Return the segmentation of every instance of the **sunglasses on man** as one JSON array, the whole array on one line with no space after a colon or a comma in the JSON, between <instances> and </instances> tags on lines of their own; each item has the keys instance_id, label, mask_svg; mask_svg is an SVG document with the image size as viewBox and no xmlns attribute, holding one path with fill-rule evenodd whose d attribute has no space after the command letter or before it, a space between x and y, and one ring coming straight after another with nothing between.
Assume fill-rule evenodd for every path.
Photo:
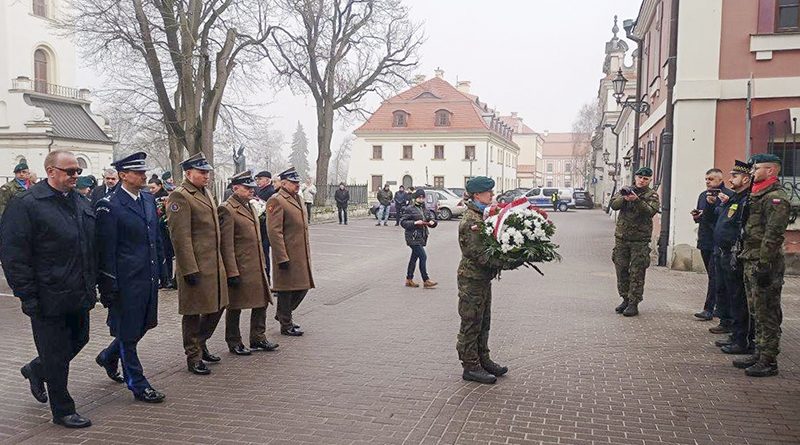
<instances>
[{"instance_id":1,"label":"sunglasses on man","mask_svg":"<svg viewBox=\"0 0 800 445\"><path fill-rule=\"evenodd\" d=\"M65 173L69 176L80 175L82 174L83 170L82 168L66 168L66 169L55 166L52 167L54 168Z\"/></svg>"}]
</instances>

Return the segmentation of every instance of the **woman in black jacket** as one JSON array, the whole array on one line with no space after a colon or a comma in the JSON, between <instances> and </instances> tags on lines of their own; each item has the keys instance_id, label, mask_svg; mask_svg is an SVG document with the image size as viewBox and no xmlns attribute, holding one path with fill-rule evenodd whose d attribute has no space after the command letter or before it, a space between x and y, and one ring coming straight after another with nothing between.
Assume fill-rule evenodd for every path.
<instances>
[{"instance_id":1,"label":"woman in black jacket","mask_svg":"<svg viewBox=\"0 0 800 445\"><path fill-rule=\"evenodd\" d=\"M405 286L408 287L419 287L419 284L413 281L414 271L418 260L424 288L434 288L438 283L431 281L428 275L426 266L427 256L425 249L427 242L429 228L433 228L437 226L437 222L433 213L426 208L425 203L425 193L423 189L418 189L413 193L411 204L405 207L402 214L401 225L405 230L405 237L407 245L411 248L411 256L409 261Z\"/></svg>"}]
</instances>

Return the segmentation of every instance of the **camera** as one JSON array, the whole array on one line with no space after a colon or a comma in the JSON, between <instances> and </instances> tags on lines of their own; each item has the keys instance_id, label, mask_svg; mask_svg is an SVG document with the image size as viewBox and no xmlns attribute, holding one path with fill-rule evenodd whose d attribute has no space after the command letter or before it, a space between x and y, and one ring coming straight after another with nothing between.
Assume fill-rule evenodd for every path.
<instances>
[{"instance_id":1,"label":"camera","mask_svg":"<svg viewBox=\"0 0 800 445\"><path fill-rule=\"evenodd\" d=\"M632 189L630 187L626 186L620 189L620 194L623 196L628 196L634 193Z\"/></svg>"}]
</instances>

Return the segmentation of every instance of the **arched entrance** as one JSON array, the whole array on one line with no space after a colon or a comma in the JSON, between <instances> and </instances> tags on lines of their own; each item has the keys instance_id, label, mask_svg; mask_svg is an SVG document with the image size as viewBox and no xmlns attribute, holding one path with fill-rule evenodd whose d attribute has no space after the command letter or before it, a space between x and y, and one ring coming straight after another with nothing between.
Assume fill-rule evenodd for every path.
<instances>
[{"instance_id":1,"label":"arched entrance","mask_svg":"<svg viewBox=\"0 0 800 445\"><path fill-rule=\"evenodd\" d=\"M413 184L413 180L411 176L409 175L405 175L402 179L402 184L406 189L410 188Z\"/></svg>"}]
</instances>

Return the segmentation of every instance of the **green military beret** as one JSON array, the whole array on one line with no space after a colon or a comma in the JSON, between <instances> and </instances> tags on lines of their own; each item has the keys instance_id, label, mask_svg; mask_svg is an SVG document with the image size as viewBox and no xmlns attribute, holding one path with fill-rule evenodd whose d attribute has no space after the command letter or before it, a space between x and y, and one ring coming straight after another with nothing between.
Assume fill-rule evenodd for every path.
<instances>
[{"instance_id":1,"label":"green military beret","mask_svg":"<svg viewBox=\"0 0 800 445\"><path fill-rule=\"evenodd\" d=\"M162 174L161 179L165 181L168 179L169 179L173 176L172 175L170 171L167 171Z\"/></svg>"},{"instance_id":2,"label":"green military beret","mask_svg":"<svg viewBox=\"0 0 800 445\"><path fill-rule=\"evenodd\" d=\"M13 171L15 173L17 173L23 170L27 170L29 169L28 165L24 162L20 162L20 163L16 165Z\"/></svg>"},{"instance_id":3,"label":"green military beret","mask_svg":"<svg viewBox=\"0 0 800 445\"><path fill-rule=\"evenodd\" d=\"M750 159L750 164L773 163L781 164L782 163L781 159L777 156L773 154L763 153L765 154L757 154L753 155Z\"/></svg>"},{"instance_id":4,"label":"green military beret","mask_svg":"<svg viewBox=\"0 0 800 445\"><path fill-rule=\"evenodd\" d=\"M653 172L651 168L647 167L640 167L635 173L636 176L651 177L653 176Z\"/></svg>"},{"instance_id":5,"label":"green military beret","mask_svg":"<svg viewBox=\"0 0 800 445\"><path fill-rule=\"evenodd\" d=\"M481 176L471 178L471 179L467 181L466 186L466 191L469 193L479 193L491 190L495 187L495 181L489 177Z\"/></svg>"},{"instance_id":6,"label":"green military beret","mask_svg":"<svg viewBox=\"0 0 800 445\"><path fill-rule=\"evenodd\" d=\"M77 178L76 187L79 188L87 188L91 187L92 183L92 179L87 176L81 176Z\"/></svg>"}]
</instances>

